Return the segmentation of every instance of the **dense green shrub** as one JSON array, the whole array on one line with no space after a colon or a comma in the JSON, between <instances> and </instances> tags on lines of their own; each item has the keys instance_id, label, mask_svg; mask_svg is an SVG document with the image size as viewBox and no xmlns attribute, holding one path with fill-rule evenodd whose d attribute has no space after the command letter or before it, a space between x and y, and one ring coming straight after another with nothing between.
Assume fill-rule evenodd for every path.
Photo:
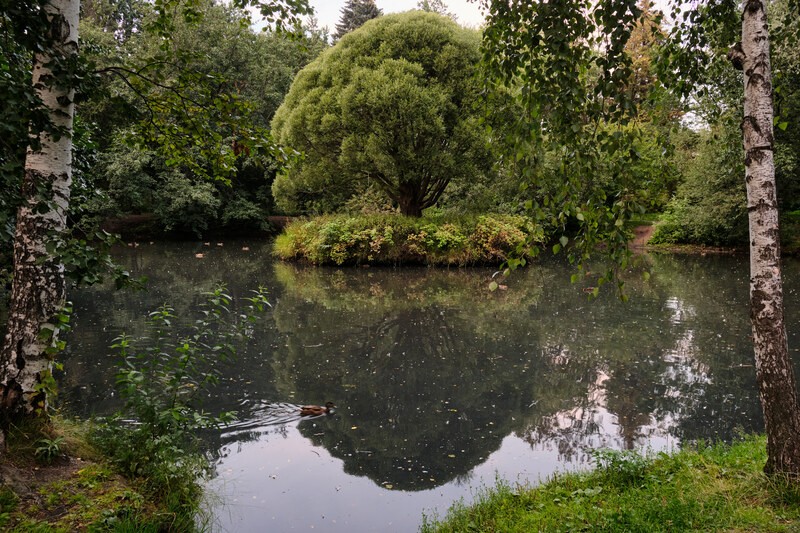
<instances>
[{"instance_id":1,"label":"dense green shrub","mask_svg":"<svg viewBox=\"0 0 800 533\"><path fill-rule=\"evenodd\" d=\"M164 196L159 199L154 212L163 223L166 230L180 229L193 231L199 236L207 229L209 222L216 219L220 201L215 195L215 188L213 183L201 181L194 181L180 175L173 175L165 183L163 189Z\"/></svg>"},{"instance_id":2,"label":"dense green shrub","mask_svg":"<svg viewBox=\"0 0 800 533\"><path fill-rule=\"evenodd\" d=\"M385 264L418 263L433 265L454 265L497 264L514 255L527 255L530 251L528 247L542 240L542 231L524 217L508 215L489 215L454 218L416 218L397 215L374 215L358 216L338 215L320 217L294 222L276 239L275 252L278 257L288 260L299 259L315 264Z\"/></svg>"},{"instance_id":3,"label":"dense green shrub","mask_svg":"<svg viewBox=\"0 0 800 533\"><path fill-rule=\"evenodd\" d=\"M732 246L745 246L748 240L748 227L741 128L742 106L741 74L730 68L728 60L723 56L707 65L705 70L707 78L701 85L705 94L697 95L693 112L709 127L696 133L686 132L683 139L676 143L675 161L685 179L670 203L650 242ZM800 55L788 39L775 39L772 55L775 102L774 155L779 208L781 212L782 237L791 249L796 249L797 219L788 214L800 208L800 130L795 126L800 118ZM782 0L773 4L776 36L784 30L794 32L799 23L797 17L784 18L789 4ZM788 21L793 27L781 28Z\"/></svg>"}]
</instances>

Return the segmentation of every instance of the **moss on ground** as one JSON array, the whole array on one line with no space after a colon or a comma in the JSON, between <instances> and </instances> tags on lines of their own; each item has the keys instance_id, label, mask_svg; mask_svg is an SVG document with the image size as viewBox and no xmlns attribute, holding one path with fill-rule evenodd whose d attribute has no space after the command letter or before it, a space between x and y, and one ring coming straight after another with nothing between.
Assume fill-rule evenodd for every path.
<instances>
[{"instance_id":1,"label":"moss on ground","mask_svg":"<svg viewBox=\"0 0 800 533\"><path fill-rule=\"evenodd\" d=\"M115 473L98 452L88 445L84 437L89 430L86 424L56 418L50 421L34 421L12 429L8 438L8 450L0 459L0 531L26 532L129 531L134 532L179 531L173 525L181 520L164 503L154 499L144 491L136 480L129 480ZM186 516L181 524L186 524Z\"/></svg>"}]
</instances>

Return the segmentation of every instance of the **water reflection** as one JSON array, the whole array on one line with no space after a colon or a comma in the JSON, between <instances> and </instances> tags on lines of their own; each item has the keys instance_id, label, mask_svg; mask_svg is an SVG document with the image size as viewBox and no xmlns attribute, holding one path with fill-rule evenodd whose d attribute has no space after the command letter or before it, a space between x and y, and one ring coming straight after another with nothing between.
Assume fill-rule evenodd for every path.
<instances>
[{"instance_id":1,"label":"water reflection","mask_svg":"<svg viewBox=\"0 0 800 533\"><path fill-rule=\"evenodd\" d=\"M762 428L750 348L745 261L729 257L651 257L653 276L647 284L635 273L627 281L632 300L623 304L611 294L590 302L579 286L569 284L565 266L547 259L510 278L508 291L487 291L491 270L374 269L318 269L271 262L267 247L252 244L205 248L202 261L194 257L201 245L173 244L124 249L119 254L135 273L151 278L151 291L132 295L95 288L74 293L76 315L62 388L72 409L84 413L112 409L110 361L105 348L116 334L142 332L144 313L168 300L187 319L200 300L199 292L225 280L234 295L244 295L259 284L269 287L274 308L208 401L210 407L238 410L241 422L206 436L211 455L218 459L220 480L236 470L237 486L274 505L292 507L288 494L334 490L344 499L344 487L354 487L346 510L333 504L325 512L327 529L382 528L391 520L401 530L416 528L422 509L468 495L470 482L495 470L505 477L536 480L560 465L585 463L589 451L603 445L625 449L704 439L730 439L737 430L758 431ZM332 400L339 406L334 416L298 421L296 405ZM260 530L259 510L236 508L224 523L234 530ZM276 528L293 526L292 519L305 520L300 510L283 509L272 518ZM797 263L787 264L787 313L791 320ZM280 470L285 461L316 461L313 469ZM434 489L444 501L431 500Z\"/></svg>"}]
</instances>

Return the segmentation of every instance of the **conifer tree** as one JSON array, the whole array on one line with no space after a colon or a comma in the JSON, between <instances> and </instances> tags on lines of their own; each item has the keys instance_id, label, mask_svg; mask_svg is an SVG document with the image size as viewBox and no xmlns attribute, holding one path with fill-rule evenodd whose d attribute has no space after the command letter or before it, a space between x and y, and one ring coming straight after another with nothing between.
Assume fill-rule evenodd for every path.
<instances>
[{"instance_id":1,"label":"conifer tree","mask_svg":"<svg viewBox=\"0 0 800 533\"><path fill-rule=\"evenodd\" d=\"M336 31L334 35L334 40L337 41L346 34L360 27L366 22L383 14L382 10L378 8L373 0L348 0L343 9L342 7L340 20L336 25Z\"/></svg>"}]
</instances>

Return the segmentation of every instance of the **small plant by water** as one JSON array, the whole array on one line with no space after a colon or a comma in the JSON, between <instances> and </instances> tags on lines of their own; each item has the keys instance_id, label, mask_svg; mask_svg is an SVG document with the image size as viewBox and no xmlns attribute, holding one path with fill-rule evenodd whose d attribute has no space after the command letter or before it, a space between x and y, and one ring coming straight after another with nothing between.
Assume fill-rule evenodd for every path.
<instances>
[{"instance_id":1,"label":"small plant by water","mask_svg":"<svg viewBox=\"0 0 800 533\"><path fill-rule=\"evenodd\" d=\"M46 463L50 463L61 454L61 447L64 441L64 437L47 438L38 439L35 453L36 458Z\"/></svg>"},{"instance_id":2,"label":"small plant by water","mask_svg":"<svg viewBox=\"0 0 800 533\"><path fill-rule=\"evenodd\" d=\"M99 422L93 437L95 444L108 455L118 471L127 477L143 480L149 494L166 502L168 508L174 508L186 523L182 527L191 528L201 493L199 480L208 470L208 462L198 451L196 434L199 429L217 426L233 420L234 414L229 412L213 413L204 410L200 402L200 395L219 380L219 364L231 361L235 355L237 344L250 333L254 322L270 306L264 288L255 291L241 311L234 312L233 301L222 286L207 294L206 302L201 306L199 318L183 333L172 308L165 306L150 314L150 338L135 340L123 335L112 346L118 358L116 386L125 403L123 408L113 416Z\"/></svg>"}]
</instances>

